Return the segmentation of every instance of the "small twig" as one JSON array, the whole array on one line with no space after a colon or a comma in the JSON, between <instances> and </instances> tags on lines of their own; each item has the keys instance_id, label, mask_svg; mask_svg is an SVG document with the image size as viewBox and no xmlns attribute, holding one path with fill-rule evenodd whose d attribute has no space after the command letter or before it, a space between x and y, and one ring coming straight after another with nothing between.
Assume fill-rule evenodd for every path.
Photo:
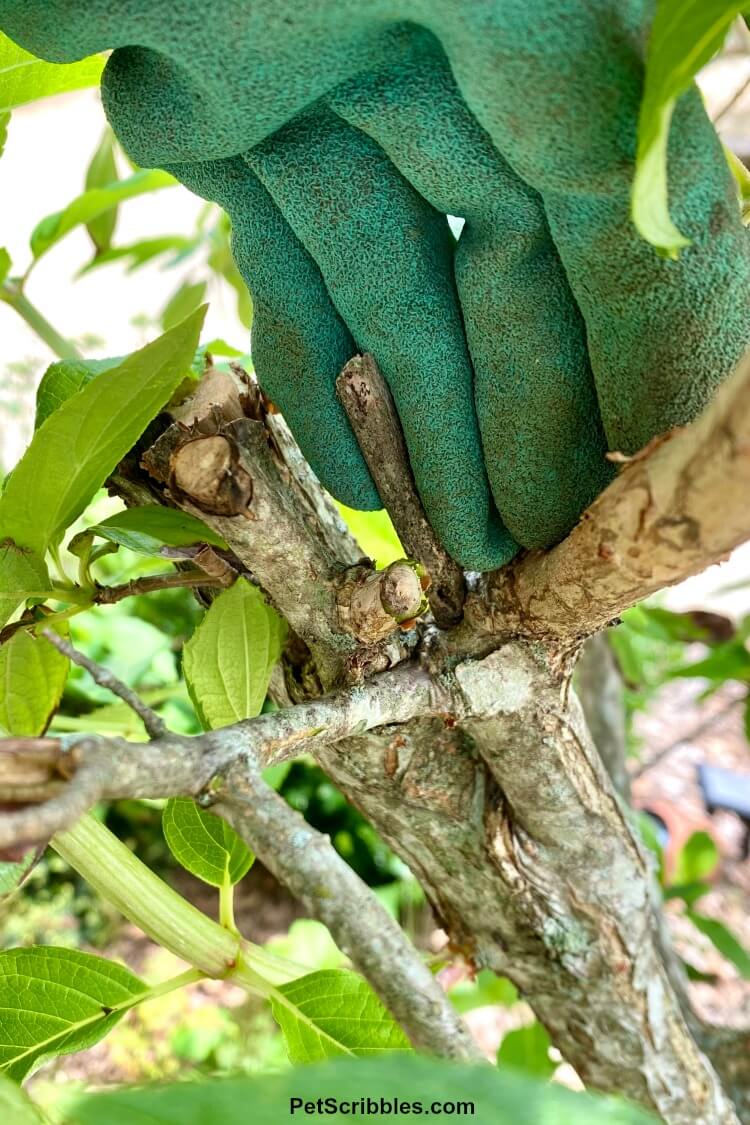
<instances>
[{"instance_id":1,"label":"small twig","mask_svg":"<svg viewBox=\"0 0 750 1125\"><path fill-rule=\"evenodd\" d=\"M90 593L90 601L81 599L90 592L77 587L67 591L59 587L50 594L40 593L40 597L48 596L53 600L66 601L70 592L71 608L54 614L53 618L48 617L47 621L60 621L85 611L96 605L111 605L130 597L170 588L225 587L235 578L231 570L224 575L211 575L196 569L145 576L123 584L108 586L96 586ZM0 632L0 644L5 643L14 633L36 623L26 616L5 626Z\"/></svg>"},{"instance_id":2,"label":"small twig","mask_svg":"<svg viewBox=\"0 0 750 1125\"><path fill-rule=\"evenodd\" d=\"M275 764L328 743L387 724L402 723L426 714L440 714L459 709L462 701L452 699L449 685L432 678L418 666L404 664L363 684L326 697L247 720L225 728L190 737L166 731L147 744L97 736L65 740L72 776L64 791L44 803L23 807L0 816L0 848L44 839L71 826L99 800L199 795L240 758L249 756L265 765ZM0 740L0 785L4 785L8 802L17 803L17 792L25 794L28 778L37 783L37 758L46 767L50 753L58 761L51 740L17 738ZM18 760L24 768L19 776ZM40 776L44 783L48 770Z\"/></svg>"},{"instance_id":3,"label":"small twig","mask_svg":"<svg viewBox=\"0 0 750 1125\"><path fill-rule=\"evenodd\" d=\"M112 673L75 648L67 640L51 629L44 629L41 634L62 653L78 666L86 670L97 684L122 700L141 720L150 738L158 738L167 734L167 728L163 721L135 692Z\"/></svg>"},{"instance_id":4,"label":"small twig","mask_svg":"<svg viewBox=\"0 0 750 1125\"><path fill-rule=\"evenodd\" d=\"M92 599L93 604L110 605L129 597L153 592L161 589L187 587L223 586L227 584L224 578L210 575L201 570L186 570L146 576L119 585L107 586L97 586Z\"/></svg>"},{"instance_id":5,"label":"small twig","mask_svg":"<svg viewBox=\"0 0 750 1125\"><path fill-rule=\"evenodd\" d=\"M414 483L402 430L389 389L372 356L367 354L350 359L337 378L337 391L377 488L407 554L422 563L433 581L427 593L436 623L442 627L454 626L461 620L465 589L463 572L442 547L428 521Z\"/></svg>"},{"instance_id":6,"label":"small twig","mask_svg":"<svg viewBox=\"0 0 750 1125\"><path fill-rule=\"evenodd\" d=\"M438 1057L477 1061L483 1057L469 1032L442 989L399 926L368 887L334 849L327 837L313 828L265 783L257 761L239 759L224 781L216 807L279 880L303 903L308 913L327 926L337 944L369 982L406 1033L415 1048Z\"/></svg>"}]
</instances>

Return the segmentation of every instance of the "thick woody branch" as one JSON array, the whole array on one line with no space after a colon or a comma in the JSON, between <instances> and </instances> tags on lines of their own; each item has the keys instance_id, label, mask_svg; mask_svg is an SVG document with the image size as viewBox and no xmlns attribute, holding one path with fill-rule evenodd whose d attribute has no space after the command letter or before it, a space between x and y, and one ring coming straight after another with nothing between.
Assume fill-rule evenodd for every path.
<instances>
[{"instance_id":1,"label":"thick woody branch","mask_svg":"<svg viewBox=\"0 0 750 1125\"><path fill-rule=\"evenodd\" d=\"M143 455L142 464L182 509L200 517L229 543L240 570L252 575L313 653L320 681L326 690L370 672L382 671L404 655L397 634L399 611L390 615L382 599L372 599L374 613L367 621L344 597L372 575L369 585L385 591L388 576L375 574L344 528L336 510L311 473L281 418L267 413L267 404L254 384L211 371L200 384L197 395L177 411L179 417ZM415 575L403 576L404 620L420 612L422 597ZM382 646L390 637L396 648L387 653Z\"/></svg>"},{"instance_id":2,"label":"thick woody branch","mask_svg":"<svg viewBox=\"0 0 750 1125\"><path fill-rule=\"evenodd\" d=\"M690 426L667 433L625 463L620 474L583 515L579 524L561 544L549 551L530 553L489 577L482 593L471 598L466 612L474 626L493 633L549 640L566 647L601 629L625 609L654 592L678 582L725 558L732 549L750 537L750 354L720 388L702 416Z\"/></svg>"},{"instance_id":3,"label":"thick woody branch","mask_svg":"<svg viewBox=\"0 0 750 1125\"><path fill-rule=\"evenodd\" d=\"M0 740L0 795L3 801L27 806L0 817L0 849L43 840L71 825L100 799L199 796L238 759L249 756L265 767L314 749L323 743L385 724L400 724L418 715L442 710L450 706L445 688L417 667L406 665L342 692L191 738L165 732L146 744L90 736L67 740L72 749L66 751L59 740L12 738Z\"/></svg>"},{"instance_id":4,"label":"thick woody branch","mask_svg":"<svg viewBox=\"0 0 750 1125\"><path fill-rule=\"evenodd\" d=\"M402 430L389 389L372 355L366 354L349 360L337 379L337 390L379 493L407 553L421 562L431 579L428 597L437 625L446 628L461 620L465 591L463 572L442 547L427 519L414 483Z\"/></svg>"},{"instance_id":5,"label":"thick woody branch","mask_svg":"<svg viewBox=\"0 0 750 1125\"><path fill-rule=\"evenodd\" d=\"M230 769L223 782L216 807L265 864L303 904L309 914L327 926L335 940L369 982L404 1030L415 1048L440 1057L474 1060L482 1058L468 1031L441 988L399 926L364 883L334 849L328 838L314 829L263 781L259 767L245 758Z\"/></svg>"},{"instance_id":6,"label":"thick woody branch","mask_svg":"<svg viewBox=\"0 0 750 1125\"><path fill-rule=\"evenodd\" d=\"M288 714L267 716L192 740L162 733L147 745L91 739L77 743L68 756L50 740L7 739L0 757L0 780L5 772L9 800L20 793L24 801L46 790L53 772L62 786L64 777L73 775L55 798L0 820L0 848L11 830L17 842L57 832L73 823L95 801L105 797L198 795L203 793L285 885L302 901L311 916L327 925L338 944L365 976L418 1049L445 1058L480 1060L481 1054L438 983L397 924L374 895L332 847L328 839L305 823L263 780L261 770L267 760L285 751L298 751L338 731L350 733L376 716L391 721L418 713L430 702L430 686L424 673L414 670L410 678L394 673L379 690L355 689L338 698L292 709ZM328 719L327 726L301 727L302 712L306 719ZM392 703L386 714L383 709L387 699Z\"/></svg>"},{"instance_id":7,"label":"thick woody branch","mask_svg":"<svg viewBox=\"0 0 750 1125\"><path fill-rule=\"evenodd\" d=\"M481 660L459 662L454 673L461 700L454 710L318 748L316 758L416 874L457 950L476 965L510 977L549 1030L555 1044L590 1087L618 1091L657 1112L670 1125L736 1125L736 1115L711 1066L697 1046L663 956L663 932L659 902L647 856L614 791L587 732L567 678L551 668L541 646L512 641Z\"/></svg>"}]
</instances>

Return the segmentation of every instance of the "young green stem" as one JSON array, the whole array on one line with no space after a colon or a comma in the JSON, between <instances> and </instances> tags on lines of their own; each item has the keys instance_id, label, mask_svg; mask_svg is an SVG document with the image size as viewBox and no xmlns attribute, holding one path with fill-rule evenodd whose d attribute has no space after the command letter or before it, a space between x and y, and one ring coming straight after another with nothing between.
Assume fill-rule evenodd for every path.
<instances>
[{"instance_id":1,"label":"young green stem","mask_svg":"<svg viewBox=\"0 0 750 1125\"><path fill-rule=\"evenodd\" d=\"M201 913L138 860L127 847L93 816L87 814L73 828L53 837L52 846L95 889L151 938L210 977L224 977L235 967L239 956L239 939Z\"/></svg>"},{"instance_id":2,"label":"young green stem","mask_svg":"<svg viewBox=\"0 0 750 1125\"><path fill-rule=\"evenodd\" d=\"M101 823L89 814L66 832L57 834L51 842L52 846L95 890L152 939L191 964L203 974L212 977L232 977L239 984L260 995L268 995L273 986L295 979L309 970L271 954L208 918L185 900L147 867Z\"/></svg>"},{"instance_id":3,"label":"young green stem","mask_svg":"<svg viewBox=\"0 0 750 1125\"><path fill-rule=\"evenodd\" d=\"M57 331L35 306L28 299L17 281L9 279L5 281L0 290L0 299L13 308L29 326L50 348L60 359L78 359L82 358L80 353L74 344L60 335Z\"/></svg>"},{"instance_id":4,"label":"young green stem","mask_svg":"<svg viewBox=\"0 0 750 1125\"><path fill-rule=\"evenodd\" d=\"M226 872L224 882L220 888L219 895L219 919L220 925L230 932L237 934L238 932L235 921L234 914L234 886Z\"/></svg>"}]
</instances>

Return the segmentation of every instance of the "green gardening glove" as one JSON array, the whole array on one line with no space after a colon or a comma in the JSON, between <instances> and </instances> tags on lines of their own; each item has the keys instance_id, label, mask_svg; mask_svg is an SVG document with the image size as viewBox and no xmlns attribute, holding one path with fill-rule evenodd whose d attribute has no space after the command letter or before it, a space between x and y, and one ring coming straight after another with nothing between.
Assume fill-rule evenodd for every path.
<instances>
[{"instance_id":1,"label":"green gardening glove","mask_svg":"<svg viewBox=\"0 0 750 1125\"><path fill-rule=\"evenodd\" d=\"M645 48L652 5L644 0L372 0L320 0L316 4L280 0L0 0L0 27L24 47L55 62L115 47L102 80L105 109L126 150L141 165L167 167L195 192L220 203L232 218L236 261L254 297L253 353L260 383L283 410L306 456L328 489L349 506L372 509L380 503L334 390L336 375L351 354L371 350L391 387L406 438L414 476L430 521L452 556L469 568L488 569L506 562L519 547L545 546L562 537L611 476L606 449L633 453L655 434L694 418L750 340L750 250L720 146L695 91L679 100L670 136L671 213L692 244L677 261L662 260L635 232L628 215ZM447 227L446 213L467 219L457 244Z\"/></svg>"}]
</instances>

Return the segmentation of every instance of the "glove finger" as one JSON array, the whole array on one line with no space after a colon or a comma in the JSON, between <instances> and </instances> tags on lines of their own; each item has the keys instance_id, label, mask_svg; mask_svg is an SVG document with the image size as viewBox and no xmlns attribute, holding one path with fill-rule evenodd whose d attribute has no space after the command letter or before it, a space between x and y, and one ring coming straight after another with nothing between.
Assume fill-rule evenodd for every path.
<instances>
[{"instance_id":1,"label":"glove finger","mask_svg":"<svg viewBox=\"0 0 750 1125\"><path fill-rule=\"evenodd\" d=\"M354 129L325 107L319 107L288 125L245 156L288 219L296 234L318 262L330 294L361 349L373 352L390 386L404 432L416 484L434 530L455 559L469 568L486 570L504 563L518 548L497 518L486 477L473 400L473 379L453 277L453 243L445 217L429 206L402 178L380 148L361 131Z\"/></svg>"},{"instance_id":2,"label":"glove finger","mask_svg":"<svg viewBox=\"0 0 750 1125\"><path fill-rule=\"evenodd\" d=\"M391 62L337 88L327 99L338 114L373 137L411 184L438 210L466 218L455 255L455 275L475 377L475 397L487 470L497 508L510 532L526 547L543 547L562 538L612 476L587 353L584 325L551 238L540 197L514 173L468 110L457 89L443 53L429 32L394 32Z\"/></svg>"},{"instance_id":3,"label":"glove finger","mask_svg":"<svg viewBox=\"0 0 750 1125\"><path fill-rule=\"evenodd\" d=\"M317 266L292 231L268 193L240 157L225 160L174 164L168 169L196 194L221 204L232 221L232 251L238 267L253 297L252 356L261 387L281 409L303 452L324 486L349 507L370 511L382 506L347 418L335 393L335 380L342 367L356 352L355 344L332 303Z\"/></svg>"},{"instance_id":4,"label":"glove finger","mask_svg":"<svg viewBox=\"0 0 750 1125\"><path fill-rule=\"evenodd\" d=\"M720 380L730 372L750 340L750 241L741 223L735 189L717 138L694 89L679 99L671 124L668 157L671 215L692 244L674 261L663 259L637 233L629 216L648 25L654 7L649 1L573 5L567 0L508 0L490 5L463 5L460 20L446 7L434 7L435 29L444 43L462 93L498 147L526 181L541 193L553 236L586 325L599 402L610 447L632 454L658 433L691 420L707 402Z\"/></svg>"}]
</instances>

